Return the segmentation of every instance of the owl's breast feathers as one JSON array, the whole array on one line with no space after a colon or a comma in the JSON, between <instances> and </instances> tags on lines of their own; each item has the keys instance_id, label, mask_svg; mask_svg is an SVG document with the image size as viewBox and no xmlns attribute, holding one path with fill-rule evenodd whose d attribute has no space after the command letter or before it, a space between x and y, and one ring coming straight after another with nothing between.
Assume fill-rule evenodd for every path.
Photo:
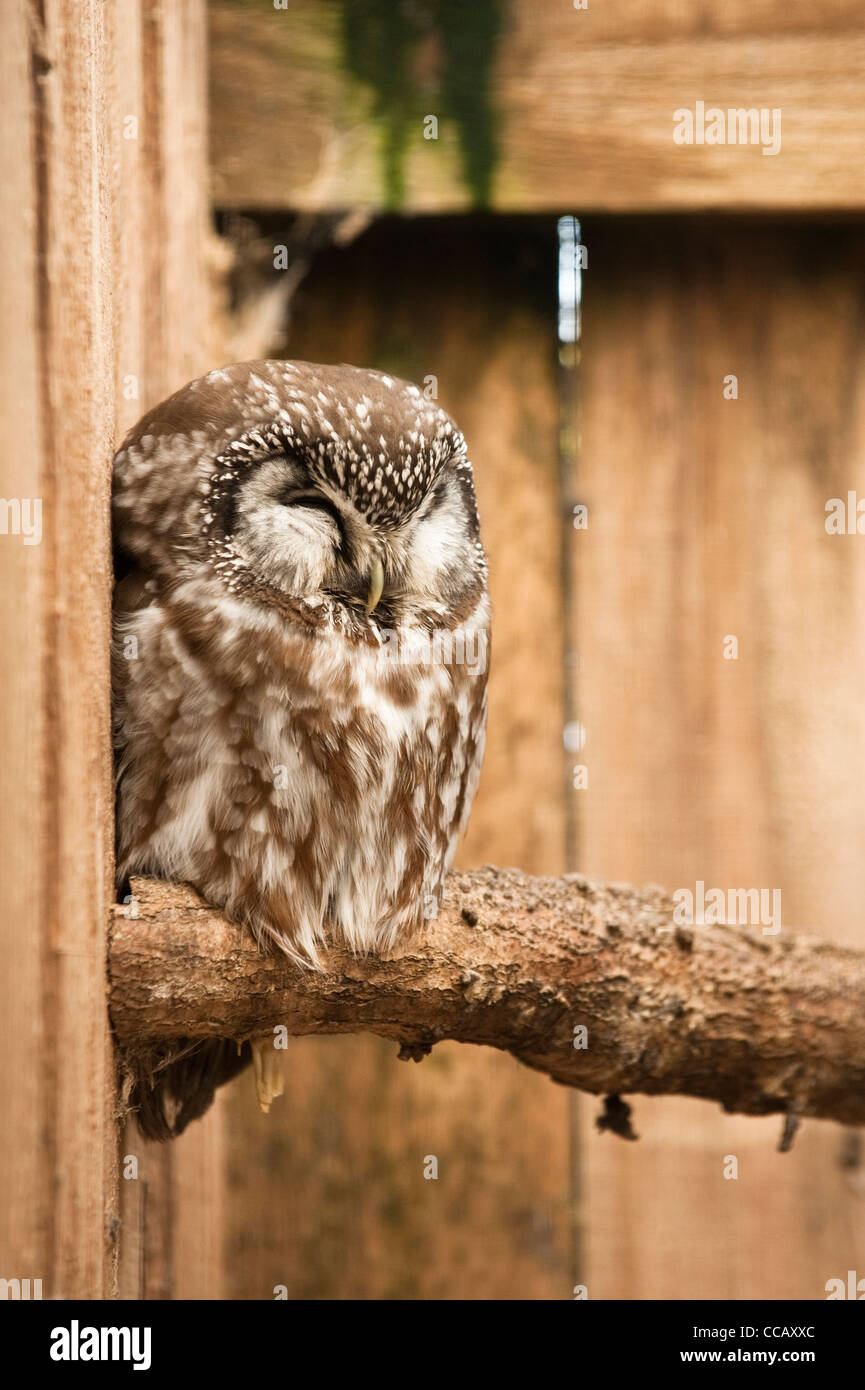
<instances>
[{"instance_id":1,"label":"owl's breast feathers","mask_svg":"<svg viewBox=\"0 0 865 1390\"><path fill-rule=\"evenodd\" d=\"M427 632L399 630L371 642L344 632L308 626L237 597L215 602L208 583L191 577L130 612L120 592L115 614L116 739L119 750L118 873L148 873L190 883L230 916L306 964L315 964L328 927L354 951L388 951L436 915L447 873L476 790L483 755L490 616L486 587L456 628Z\"/></svg>"}]
</instances>

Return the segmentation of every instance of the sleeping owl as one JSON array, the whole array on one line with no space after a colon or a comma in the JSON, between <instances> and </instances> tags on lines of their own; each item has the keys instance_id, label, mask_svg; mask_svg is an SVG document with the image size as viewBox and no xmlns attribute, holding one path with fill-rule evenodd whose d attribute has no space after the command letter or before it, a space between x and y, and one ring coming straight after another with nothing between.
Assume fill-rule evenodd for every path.
<instances>
[{"instance_id":1,"label":"sleeping owl","mask_svg":"<svg viewBox=\"0 0 865 1390\"><path fill-rule=\"evenodd\" d=\"M330 938L358 953L385 953L411 939L435 912L478 782L485 735L489 597L472 474L463 438L450 418L413 385L367 369L284 361L239 363L192 382L146 415L126 438L114 461L113 510L118 576L114 608L114 710L117 757L117 872L120 885L137 873L190 884L261 942L309 968L321 968L321 949ZM144 1134L169 1138L207 1108L214 1089L249 1059L230 1041L178 1042L136 1064L133 1102Z\"/></svg>"}]
</instances>

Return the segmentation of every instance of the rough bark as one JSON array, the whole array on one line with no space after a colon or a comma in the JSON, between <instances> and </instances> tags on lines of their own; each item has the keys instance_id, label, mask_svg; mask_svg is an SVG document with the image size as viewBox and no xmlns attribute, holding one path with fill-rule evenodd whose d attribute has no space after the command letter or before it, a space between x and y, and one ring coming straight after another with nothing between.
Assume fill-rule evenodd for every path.
<instances>
[{"instance_id":1,"label":"rough bark","mask_svg":"<svg viewBox=\"0 0 865 1390\"><path fill-rule=\"evenodd\" d=\"M110 950L112 1017L118 1040L127 1047L146 1047L166 1038L219 1036L243 1039L284 1025L289 1035L368 1031L397 1041L403 1057L417 1060L443 1039L498 1047L560 1083L598 1094L683 1094L719 1101L728 1112L786 1115L790 1131L799 1117L812 1116L865 1124L865 955L814 938L771 937L733 926L674 927L672 903L661 889L597 884L572 874L562 879L531 878L516 870L485 869L451 875L446 904L423 938L388 958L357 959L339 948L328 951L324 974L300 970L281 957L263 954L246 934L188 889L143 879L133 881L133 908L117 907ZM627 1109L608 1104L603 1126L627 1133Z\"/></svg>"}]
</instances>

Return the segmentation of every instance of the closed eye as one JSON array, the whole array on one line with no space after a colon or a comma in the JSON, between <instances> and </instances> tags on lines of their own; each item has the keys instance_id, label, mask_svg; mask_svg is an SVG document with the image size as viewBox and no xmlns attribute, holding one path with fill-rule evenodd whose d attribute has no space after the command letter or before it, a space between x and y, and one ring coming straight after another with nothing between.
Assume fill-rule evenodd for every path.
<instances>
[{"instance_id":1,"label":"closed eye","mask_svg":"<svg viewBox=\"0 0 865 1390\"><path fill-rule=\"evenodd\" d=\"M344 520L337 506L328 498L320 494L294 494L288 493L279 499L281 504L289 508L304 508L326 514L335 523L339 536L339 549L343 550L346 543Z\"/></svg>"}]
</instances>

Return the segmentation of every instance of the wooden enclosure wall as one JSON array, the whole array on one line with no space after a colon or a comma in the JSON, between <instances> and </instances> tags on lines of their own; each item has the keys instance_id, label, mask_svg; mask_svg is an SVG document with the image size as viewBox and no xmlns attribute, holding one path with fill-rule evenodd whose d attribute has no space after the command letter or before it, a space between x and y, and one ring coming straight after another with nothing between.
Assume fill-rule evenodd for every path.
<instances>
[{"instance_id":1,"label":"wooden enclosure wall","mask_svg":"<svg viewBox=\"0 0 865 1390\"><path fill-rule=\"evenodd\" d=\"M557 470L554 219L390 220L318 261L297 298L287 354L365 362L421 381L430 374L469 438L491 566L495 609L490 750L462 863L501 862L554 873L567 867L561 749L565 647L575 676L575 712L587 731L588 790L571 790L581 870L601 878L678 887L779 888L783 931L817 932L863 945L858 909L863 883L863 565L855 538L827 536L825 502L863 485L862 233L857 227L703 220L588 219L580 369L567 378L580 397L575 499L589 506L589 529L576 532L562 512ZM293 1297L567 1298L577 1277L595 1298L821 1298L827 1279L865 1262L862 1166L844 1130L808 1122L788 1155L776 1152L781 1122L727 1117L708 1103L633 1098L639 1145L595 1132L596 1102L568 1096L503 1056L446 1045L416 1068L399 1065L386 1043L357 1037L301 1040L293 1044L287 1099L263 1120L243 1080L230 1089L229 1289L237 1297L268 1297L278 1283ZM569 549L574 589L562 610L562 538ZM439 1156L440 1182L423 1182L426 1154ZM724 659L728 638L737 638L738 660ZM740 1165L737 1179L723 1177L732 1155Z\"/></svg>"},{"instance_id":2,"label":"wooden enclosure wall","mask_svg":"<svg viewBox=\"0 0 865 1390\"><path fill-rule=\"evenodd\" d=\"M4 428L2 498L42 500L42 543L25 545L23 535L0 534L2 688L0 836L0 1029L3 1063L0 1073L0 1277L42 1279L44 1298L97 1297L137 1292L142 1272L151 1286L206 1295L215 1279L200 1257L202 1240L218 1241L219 1175L212 1162L219 1115L167 1158L117 1134L115 1079L106 1005L105 936L112 901L113 792L110 737L108 654L111 566L108 505L111 455L126 429L154 402L212 363L205 130L205 24L201 0L44 1L10 0L0 8L0 59L3 93L0 384ZM121 1181L117 1157L130 1152L139 1157L139 1180ZM153 1215L171 1208L174 1216L157 1228Z\"/></svg>"},{"instance_id":3,"label":"wooden enclosure wall","mask_svg":"<svg viewBox=\"0 0 865 1390\"><path fill-rule=\"evenodd\" d=\"M861 905L865 891L865 561L859 536L826 534L826 502L865 489L865 232L858 226L589 219L583 228L591 268L584 276L579 499L589 507L588 530L573 535L576 570L573 643L579 654L578 705L587 733L588 790L578 792L580 868L598 877L679 887L779 888L783 933L806 932L865 947ZM789 1154L775 1152L781 1122L728 1117L701 1101L635 1099L637 1143L610 1148L583 1128L584 1179L591 1218L586 1227L586 1276L591 1298L820 1299L828 1279L865 1265L865 1173L849 1144L854 1135L828 1123L807 1122ZM739 399L724 399L725 377L737 377ZM727 1155L738 1157L738 1179L723 1177ZM730 637L738 641L738 659L724 659Z\"/></svg>"},{"instance_id":4,"label":"wooden enclosure wall","mask_svg":"<svg viewBox=\"0 0 865 1390\"><path fill-rule=\"evenodd\" d=\"M2 260L3 531L0 535L2 689L0 833L0 1116L0 1278L42 1279L45 1297L271 1297L279 1284L293 1297L567 1298L576 1268L594 1297L820 1297L827 1278L864 1265L861 1165L835 1126L807 1124L791 1155L776 1155L777 1122L733 1120L698 1102L637 1102L638 1146L593 1133L590 1101L576 1137L571 1096L497 1053L442 1046L418 1068L375 1039L310 1039L294 1043L287 1096L266 1122L243 1077L177 1145L156 1150L119 1126L105 994L104 934L111 900L112 793L107 652L111 574L108 515L110 457L127 427L153 403L224 356L213 327L211 285L218 259L207 217L204 0L10 0L0 8ZM565 868L563 648L576 648L590 789L577 793L580 867L597 876L782 889L784 926L862 943L863 569L856 538L825 534L825 500L863 487L863 235L858 227L588 221L578 485L591 517L586 533L567 532L558 498L552 220L378 227L351 248L324 257L300 292L287 353L359 361L420 379L431 374L472 444L496 607L490 750L463 863L512 862L537 873ZM497 208L863 208L862 13L856 0L736 3L713 10L634 1L611 9L516 5L486 74L499 158L486 172ZM289 13L221 2L214 6L215 194L220 205L318 209L389 201L368 88L347 79L335 46L340 7L298 0ZM785 108L785 155L674 149L670 111L706 98ZM466 207L478 193L461 164L458 126L446 123L437 145L413 128L405 151L403 207ZM422 105L442 64L436 39L409 72ZM560 583L563 529L577 570L569 632ZM39 544L14 522L41 503ZM439 1158L439 1180L423 1180L426 1155ZM725 1155L739 1158L739 1179L723 1179ZM723 399L726 375L738 376L738 400ZM738 661L724 661L722 643L738 638Z\"/></svg>"}]
</instances>

